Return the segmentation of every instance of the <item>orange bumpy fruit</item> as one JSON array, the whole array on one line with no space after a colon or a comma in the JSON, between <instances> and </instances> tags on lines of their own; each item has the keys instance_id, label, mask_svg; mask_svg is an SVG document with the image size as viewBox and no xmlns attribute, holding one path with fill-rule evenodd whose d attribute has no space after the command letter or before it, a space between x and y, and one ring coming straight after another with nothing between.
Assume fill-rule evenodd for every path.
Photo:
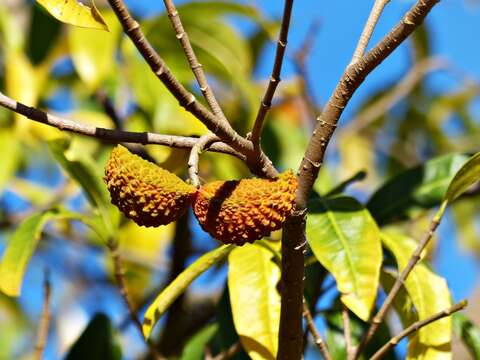
<instances>
[{"instance_id":1,"label":"orange bumpy fruit","mask_svg":"<svg viewBox=\"0 0 480 360\"><path fill-rule=\"evenodd\" d=\"M285 220L294 210L294 195L297 185L297 179L290 170L273 179L245 179L238 181L215 181L200 188L194 201L194 212L202 228L215 238L225 243L233 243L239 245L250 243L269 235L271 231L280 229Z\"/></svg>"},{"instance_id":2,"label":"orange bumpy fruit","mask_svg":"<svg viewBox=\"0 0 480 360\"><path fill-rule=\"evenodd\" d=\"M186 183L174 174L129 152L125 147L119 145L114 148L106 166L104 179L111 195L111 202L119 208L126 216L134 221L139 225L150 227L164 225L177 220L188 209L196 192L194 187Z\"/></svg>"}]
</instances>

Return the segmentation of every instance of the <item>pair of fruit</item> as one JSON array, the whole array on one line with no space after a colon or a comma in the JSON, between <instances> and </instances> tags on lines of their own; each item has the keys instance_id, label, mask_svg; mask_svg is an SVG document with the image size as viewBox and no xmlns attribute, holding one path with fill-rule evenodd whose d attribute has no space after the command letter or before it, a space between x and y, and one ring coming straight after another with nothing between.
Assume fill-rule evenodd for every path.
<instances>
[{"instance_id":1,"label":"pair of fruit","mask_svg":"<svg viewBox=\"0 0 480 360\"><path fill-rule=\"evenodd\" d=\"M197 188L185 182L175 175L131 153L123 145L114 148L106 166L105 179L113 203L128 217L140 225L154 227L167 224L176 220L185 213L189 206L193 203L194 212L202 228L215 238L225 243L233 243L239 245L257 240L280 228L287 217L293 212L294 202L294 194L297 184L296 179L291 170L283 173L273 180L267 179L245 179L238 181L216 181Z\"/></svg>"}]
</instances>

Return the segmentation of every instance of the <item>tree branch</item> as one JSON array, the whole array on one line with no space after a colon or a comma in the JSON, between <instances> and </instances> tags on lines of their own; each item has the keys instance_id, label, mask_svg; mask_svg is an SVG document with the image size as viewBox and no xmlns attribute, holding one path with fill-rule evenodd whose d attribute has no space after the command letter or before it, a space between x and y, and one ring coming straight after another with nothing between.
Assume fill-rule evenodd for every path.
<instances>
[{"instance_id":1,"label":"tree branch","mask_svg":"<svg viewBox=\"0 0 480 360\"><path fill-rule=\"evenodd\" d=\"M353 64L362 58L365 52L379 18L385 7L391 0L375 0L375 2L363 30L351 61L351 64Z\"/></svg>"},{"instance_id":2,"label":"tree branch","mask_svg":"<svg viewBox=\"0 0 480 360\"><path fill-rule=\"evenodd\" d=\"M351 360L353 356L354 352L354 349L352 345L351 334L350 323L350 319L347 307L346 306L342 304L342 312L343 328L344 334L345 344L347 355L347 360Z\"/></svg>"},{"instance_id":3,"label":"tree branch","mask_svg":"<svg viewBox=\"0 0 480 360\"><path fill-rule=\"evenodd\" d=\"M176 34L176 37L180 42L185 54L191 69L194 74L201 91L210 108L215 116L223 122L227 123L228 122L209 85L202 67L198 60L190 42L188 35L185 31L178 12L172 0L163 0L169 17Z\"/></svg>"},{"instance_id":4,"label":"tree branch","mask_svg":"<svg viewBox=\"0 0 480 360\"><path fill-rule=\"evenodd\" d=\"M198 175L199 173L198 167L199 161L199 155L209 143L216 141L219 138L214 134L210 132L203 136L202 136L192 148L190 154L188 162L188 169L189 177L191 181L192 185L198 188L200 187L200 180Z\"/></svg>"},{"instance_id":5,"label":"tree branch","mask_svg":"<svg viewBox=\"0 0 480 360\"><path fill-rule=\"evenodd\" d=\"M304 298L303 303L303 315L306 320L307 326L313 338L315 343L319 350L325 360L331 360L332 358L325 343L322 338L319 332L314 323L313 318Z\"/></svg>"},{"instance_id":6,"label":"tree branch","mask_svg":"<svg viewBox=\"0 0 480 360\"><path fill-rule=\"evenodd\" d=\"M347 68L319 117L298 171L298 186L296 194L296 212L285 222L282 240L282 294L281 315L279 337L279 359L296 359L301 358L302 346L302 334L301 319L303 288L305 241L305 215L309 196L323 161L328 144L336 128L341 114L356 90L362 83L368 74L374 69L404 41L421 23L433 7L440 0L418 0L416 4L408 11L400 22L369 52L358 61Z\"/></svg>"},{"instance_id":7,"label":"tree branch","mask_svg":"<svg viewBox=\"0 0 480 360\"><path fill-rule=\"evenodd\" d=\"M43 291L44 291L43 304L39 327L37 335L37 340L35 346L34 355L34 359L41 360L43 357L44 350L47 343L50 321L51 317L50 312L51 288L48 271L46 268L44 276Z\"/></svg>"},{"instance_id":8,"label":"tree branch","mask_svg":"<svg viewBox=\"0 0 480 360\"><path fill-rule=\"evenodd\" d=\"M452 315L452 314L465 308L468 304L467 300L463 300L449 308L444 310L425 319L414 323L392 338L369 359L372 360L379 360L384 356L404 338L412 334L417 331L421 328L425 326L442 318Z\"/></svg>"},{"instance_id":9,"label":"tree branch","mask_svg":"<svg viewBox=\"0 0 480 360\"><path fill-rule=\"evenodd\" d=\"M376 315L375 315L369 328L358 347L354 357L354 360L358 358L358 357L373 337L383 320L394 299L402 287L409 274L420 260L422 251L423 251L433 236L441 221L446 204L447 203L443 203L440 209L433 218L429 226L429 228L422 241L420 242L410 258L407 265L400 274Z\"/></svg>"},{"instance_id":10,"label":"tree branch","mask_svg":"<svg viewBox=\"0 0 480 360\"><path fill-rule=\"evenodd\" d=\"M57 128L61 130L96 138L100 140L117 143L121 142L143 144L155 144L178 148L191 148L197 143L198 138L158 134L149 132L134 132L124 131L102 128L80 123L45 112L39 109L22 104L6 96L0 92L0 106L6 108L22 115L34 121ZM236 151L225 143L217 142L207 148L207 150L229 154L245 160L245 156Z\"/></svg>"},{"instance_id":11,"label":"tree branch","mask_svg":"<svg viewBox=\"0 0 480 360\"><path fill-rule=\"evenodd\" d=\"M285 0L284 9L282 19L281 28L277 45L274 63L269 83L259 108L251 134L251 140L255 147L259 148L260 138L263 125L266 116L271 106L271 103L277 87L280 81L281 81L280 76L287 43L291 16L293 4L293 0Z\"/></svg>"}]
</instances>

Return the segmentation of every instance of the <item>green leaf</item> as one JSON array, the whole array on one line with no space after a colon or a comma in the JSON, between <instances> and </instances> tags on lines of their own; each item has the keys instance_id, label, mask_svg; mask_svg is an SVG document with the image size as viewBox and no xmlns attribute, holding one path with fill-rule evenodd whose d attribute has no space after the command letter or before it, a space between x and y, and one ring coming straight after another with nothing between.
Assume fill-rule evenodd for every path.
<instances>
[{"instance_id":1,"label":"green leaf","mask_svg":"<svg viewBox=\"0 0 480 360\"><path fill-rule=\"evenodd\" d=\"M97 360L119 360L122 358L121 353L121 349L114 340L113 332L111 323L109 319L106 315L99 313L92 319L84 331L71 348L65 360L78 360L82 359Z\"/></svg>"},{"instance_id":2,"label":"green leaf","mask_svg":"<svg viewBox=\"0 0 480 360\"><path fill-rule=\"evenodd\" d=\"M21 153L19 144L16 137L12 135L11 130L0 130L0 153L4 154L0 162L0 193L2 192L7 184L15 174L19 163Z\"/></svg>"},{"instance_id":3,"label":"green leaf","mask_svg":"<svg viewBox=\"0 0 480 360\"><path fill-rule=\"evenodd\" d=\"M462 341L466 346L470 352L473 359L480 359L480 327L477 326L470 321L467 316L462 313L456 313L452 315L453 320L453 324L454 332Z\"/></svg>"},{"instance_id":4,"label":"green leaf","mask_svg":"<svg viewBox=\"0 0 480 360\"><path fill-rule=\"evenodd\" d=\"M31 257L34 252L44 226L48 221L61 216L61 213L56 210L50 210L36 214L22 222L9 241L0 264L0 290L8 296L19 296L21 292L21 285L26 268Z\"/></svg>"},{"instance_id":5,"label":"green leaf","mask_svg":"<svg viewBox=\"0 0 480 360\"><path fill-rule=\"evenodd\" d=\"M203 358L205 353L205 348L208 343L218 331L218 324L214 323L206 326L196 334L192 337L183 350L181 355L180 360L195 360Z\"/></svg>"},{"instance_id":6,"label":"green leaf","mask_svg":"<svg viewBox=\"0 0 480 360\"><path fill-rule=\"evenodd\" d=\"M429 208L437 205L441 203L451 181L460 167L467 161L468 157L462 154L454 153L429 160L421 165L403 172L391 179L375 192L368 202L367 207L377 222L381 225L400 219L408 218L412 210Z\"/></svg>"},{"instance_id":7,"label":"green leaf","mask_svg":"<svg viewBox=\"0 0 480 360\"><path fill-rule=\"evenodd\" d=\"M446 201L451 202L466 191L466 190L480 179L480 152L472 156L461 168L455 175L449 186L445 196Z\"/></svg>"},{"instance_id":8,"label":"green leaf","mask_svg":"<svg viewBox=\"0 0 480 360\"><path fill-rule=\"evenodd\" d=\"M181 295L194 280L213 265L223 259L232 249L232 245L224 245L203 255L186 269L160 293L148 308L144 316L143 325L143 333L146 339L149 337L155 325L168 308L175 300L179 296Z\"/></svg>"},{"instance_id":9,"label":"green leaf","mask_svg":"<svg viewBox=\"0 0 480 360\"><path fill-rule=\"evenodd\" d=\"M359 202L352 198L343 196L326 199L314 198L307 219L306 233L308 241L316 258L336 279L337 287L341 294L341 300L348 308L364 321L368 320L376 298L382 259L382 253L379 229L370 214Z\"/></svg>"},{"instance_id":10,"label":"green leaf","mask_svg":"<svg viewBox=\"0 0 480 360\"><path fill-rule=\"evenodd\" d=\"M75 0L36 0L41 5L54 17L58 20L65 23L81 27L103 30L108 31L108 27L97 8L96 8L93 0L91 6L87 6Z\"/></svg>"},{"instance_id":11,"label":"green leaf","mask_svg":"<svg viewBox=\"0 0 480 360\"><path fill-rule=\"evenodd\" d=\"M451 305L450 293L446 281L431 270L424 261L420 261L414 268L405 282L404 286L408 293L418 314L418 319L422 320L441 311L450 307ZM391 251L395 258L400 272L405 268L412 254L418 245L416 241L406 236L392 230L388 230L382 233L382 240L385 246ZM446 317L422 328L418 332L420 343L426 346L436 346L449 344L451 340L451 317Z\"/></svg>"},{"instance_id":12,"label":"green leaf","mask_svg":"<svg viewBox=\"0 0 480 360\"><path fill-rule=\"evenodd\" d=\"M69 152L69 144L67 140L63 139L58 139L49 142L49 148L56 160L69 175L81 186L94 209L97 209L105 223L106 231L109 235L113 234L119 219L118 212L110 203L110 198L107 190L102 180L102 175L93 160L85 155L77 152Z\"/></svg>"},{"instance_id":13,"label":"green leaf","mask_svg":"<svg viewBox=\"0 0 480 360\"><path fill-rule=\"evenodd\" d=\"M278 330L280 319L280 296L277 290L277 285L280 279L280 269L272 260L272 255L270 251L258 246L249 244L234 249L229 256L228 285L232 312L235 328L239 336L241 344L250 357L254 360L259 359L275 359L277 351L278 335Z\"/></svg>"}]
</instances>

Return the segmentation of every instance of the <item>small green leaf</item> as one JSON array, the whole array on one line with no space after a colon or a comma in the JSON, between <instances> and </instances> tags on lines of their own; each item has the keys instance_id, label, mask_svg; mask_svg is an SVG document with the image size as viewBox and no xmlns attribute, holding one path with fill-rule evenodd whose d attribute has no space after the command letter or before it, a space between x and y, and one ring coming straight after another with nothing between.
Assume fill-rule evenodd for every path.
<instances>
[{"instance_id":1,"label":"small green leaf","mask_svg":"<svg viewBox=\"0 0 480 360\"><path fill-rule=\"evenodd\" d=\"M107 190L102 180L102 175L98 168L92 159L86 156L75 152L70 154L69 150L69 144L67 140L63 139L49 141L49 148L56 160L62 167L82 188L85 192L87 198L93 207L97 209L104 221L107 233L111 235L118 224L119 217L118 212L110 203L110 198Z\"/></svg>"},{"instance_id":2,"label":"small green leaf","mask_svg":"<svg viewBox=\"0 0 480 360\"><path fill-rule=\"evenodd\" d=\"M425 262L419 262L414 268L405 282L405 287L414 305L420 321L443 310L451 307L450 293L446 281L429 269ZM416 241L404 235L398 233L392 230L382 232L382 240L386 247L391 251L395 258L400 272L405 268L412 254L418 245ZM426 346L437 346L447 344L451 342L451 317L446 317L424 327L419 330L419 343Z\"/></svg>"},{"instance_id":3,"label":"small green leaf","mask_svg":"<svg viewBox=\"0 0 480 360\"><path fill-rule=\"evenodd\" d=\"M161 317L178 296L180 296L194 280L213 265L221 260L232 250L233 246L229 245L224 245L216 249L205 254L198 259L186 269L160 293L148 308L144 316L143 325L143 333L146 339L149 337L155 325Z\"/></svg>"},{"instance_id":4,"label":"small green leaf","mask_svg":"<svg viewBox=\"0 0 480 360\"><path fill-rule=\"evenodd\" d=\"M229 256L228 285L232 312L235 328L239 336L241 344L252 360L263 359L275 359L277 351L278 335L278 330L280 319L280 296L277 290L277 285L280 279L280 269L272 260L272 252L262 247L248 244L234 249Z\"/></svg>"},{"instance_id":5,"label":"small green leaf","mask_svg":"<svg viewBox=\"0 0 480 360\"><path fill-rule=\"evenodd\" d=\"M445 196L446 201L451 202L466 191L466 190L480 179L480 152L472 156L461 168L455 175L449 186Z\"/></svg>"},{"instance_id":6,"label":"small green leaf","mask_svg":"<svg viewBox=\"0 0 480 360\"><path fill-rule=\"evenodd\" d=\"M37 2L45 8L53 17L62 22L76 26L95 29L104 30L108 31L108 27L97 8L96 8L93 0L91 7L85 5L75 0L37 0Z\"/></svg>"},{"instance_id":7,"label":"small green leaf","mask_svg":"<svg viewBox=\"0 0 480 360\"><path fill-rule=\"evenodd\" d=\"M82 359L97 360L119 360L122 358L121 353L121 349L114 339L112 326L110 320L106 315L99 313L92 319L84 331L71 348L65 360L78 360Z\"/></svg>"},{"instance_id":8,"label":"small green leaf","mask_svg":"<svg viewBox=\"0 0 480 360\"><path fill-rule=\"evenodd\" d=\"M379 228L369 213L358 201L349 197L341 196L328 199L313 199L307 219L306 231L308 240L314 254L318 260L336 279L337 287L341 294L341 300L348 308L364 321L368 320L376 298L382 259L382 253Z\"/></svg>"},{"instance_id":9,"label":"small green leaf","mask_svg":"<svg viewBox=\"0 0 480 360\"><path fill-rule=\"evenodd\" d=\"M473 359L480 359L480 327L477 326L470 321L467 316L462 313L456 313L452 316L453 318L453 325L455 334L461 339L471 353Z\"/></svg>"},{"instance_id":10,"label":"small green leaf","mask_svg":"<svg viewBox=\"0 0 480 360\"><path fill-rule=\"evenodd\" d=\"M218 331L218 324L214 323L206 326L191 338L184 348L181 355L180 360L195 360L203 358L205 353L205 348L208 343Z\"/></svg>"},{"instance_id":11,"label":"small green leaf","mask_svg":"<svg viewBox=\"0 0 480 360\"><path fill-rule=\"evenodd\" d=\"M412 210L429 208L440 204L444 197L450 182L454 177L456 173L467 160L469 158L462 154L450 154L436 158L427 161L421 165L403 172L399 174L390 180L375 192L368 202L367 207L377 222L381 225L400 219L408 218Z\"/></svg>"},{"instance_id":12,"label":"small green leaf","mask_svg":"<svg viewBox=\"0 0 480 360\"><path fill-rule=\"evenodd\" d=\"M27 219L19 226L9 241L0 264L0 290L8 296L19 296L21 292L21 286L24 274L28 263L35 250L43 228L48 221L61 216L59 212L55 210L50 210L44 212L38 213Z\"/></svg>"}]
</instances>

